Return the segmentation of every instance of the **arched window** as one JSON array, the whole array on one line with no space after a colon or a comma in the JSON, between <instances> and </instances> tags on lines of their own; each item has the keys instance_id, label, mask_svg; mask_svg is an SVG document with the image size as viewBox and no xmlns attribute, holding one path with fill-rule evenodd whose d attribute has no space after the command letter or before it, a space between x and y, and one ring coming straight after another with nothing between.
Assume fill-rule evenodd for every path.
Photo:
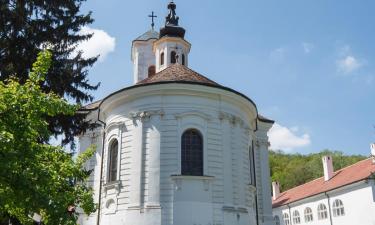
<instances>
[{"instance_id":1,"label":"arched window","mask_svg":"<svg viewBox=\"0 0 375 225\"><path fill-rule=\"evenodd\" d=\"M276 224L276 225L280 225L280 220L279 216L275 215L277 216L274 216L274 220Z\"/></svg>"},{"instance_id":2,"label":"arched window","mask_svg":"<svg viewBox=\"0 0 375 225\"><path fill-rule=\"evenodd\" d=\"M182 54L182 65L185 65L185 54Z\"/></svg>"},{"instance_id":3,"label":"arched window","mask_svg":"<svg viewBox=\"0 0 375 225\"><path fill-rule=\"evenodd\" d=\"M163 51L160 56L160 65L164 65L164 61L165 55Z\"/></svg>"},{"instance_id":4,"label":"arched window","mask_svg":"<svg viewBox=\"0 0 375 225\"><path fill-rule=\"evenodd\" d=\"M313 216L312 209L308 207L306 209L305 207L304 214L305 222L312 222L313 220Z\"/></svg>"},{"instance_id":5,"label":"arched window","mask_svg":"<svg viewBox=\"0 0 375 225\"><path fill-rule=\"evenodd\" d=\"M318 219L320 220L327 219L328 215L327 209L325 205L323 204L319 204L318 207Z\"/></svg>"},{"instance_id":6,"label":"arched window","mask_svg":"<svg viewBox=\"0 0 375 225\"><path fill-rule=\"evenodd\" d=\"M283 220L285 225L290 225L289 214L288 213L284 213L283 216Z\"/></svg>"},{"instance_id":7,"label":"arched window","mask_svg":"<svg viewBox=\"0 0 375 225\"><path fill-rule=\"evenodd\" d=\"M171 54L171 63L174 64L176 63L177 59L176 55L177 57L177 55L175 51L172 51Z\"/></svg>"},{"instance_id":8,"label":"arched window","mask_svg":"<svg viewBox=\"0 0 375 225\"><path fill-rule=\"evenodd\" d=\"M118 152L118 142L119 141L115 140L110 144L109 153L109 163L108 170L109 168L108 175L108 182L112 182L117 180L117 170Z\"/></svg>"},{"instance_id":9,"label":"arched window","mask_svg":"<svg viewBox=\"0 0 375 225\"><path fill-rule=\"evenodd\" d=\"M293 212L293 223L296 224L300 224L301 223L300 216L299 212L296 210Z\"/></svg>"},{"instance_id":10,"label":"arched window","mask_svg":"<svg viewBox=\"0 0 375 225\"><path fill-rule=\"evenodd\" d=\"M150 77L154 75L155 75L156 71L156 69L154 65L153 65L149 67L148 70L148 77Z\"/></svg>"},{"instance_id":11,"label":"arched window","mask_svg":"<svg viewBox=\"0 0 375 225\"><path fill-rule=\"evenodd\" d=\"M333 209L333 216L336 217L345 215L345 213L344 206L342 201L338 199L336 199L333 204L332 211Z\"/></svg>"},{"instance_id":12,"label":"arched window","mask_svg":"<svg viewBox=\"0 0 375 225\"><path fill-rule=\"evenodd\" d=\"M182 175L203 176L203 140L202 136L198 130L193 129L189 129L184 132L181 139L181 171Z\"/></svg>"}]
</instances>

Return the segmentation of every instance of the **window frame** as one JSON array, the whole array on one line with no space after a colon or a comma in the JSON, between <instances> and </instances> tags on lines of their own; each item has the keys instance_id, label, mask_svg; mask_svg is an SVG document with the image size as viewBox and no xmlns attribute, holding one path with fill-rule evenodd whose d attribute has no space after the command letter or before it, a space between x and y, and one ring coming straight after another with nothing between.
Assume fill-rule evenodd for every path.
<instances>
[{"instance_id":1,"label":"window frame","mask_svg":"<svg viewBox=\"0 0 375 225\"><path fill-rule=\"evenodd\" d=\"M182 60L181 58L182 64L183 65L187 64L186 63L186 58L185 54L182 54L182 58L181 56Z\"/></svg>"},{"instance_id":2,"label":"window frame","mask_svg":"<svg viewBox=\"0 0 375 225\"><path fill-rule=\"evenodd\" d=\"M164 66L165 62L165 54L166 53L162 52L160 54L160 66Z\"/></svg>"},{"instance_id":3,"label":"window frame","mask_svg":"<svg viewBox=\"0 0 375 225\"><path fill-rule=\"evenodd\" d=\"M301 222L300 214L298 210L294 210L293 213L293 217L292 215L293 220L293 224L300 224Z\"/></svg>"},{"instance_id":4,"label":"window frame","mask_svg":"<svg viewBox=\"0 0 375 225\"><path fill-rule=\"evenodd\" d=\"M281 225L281 223L280 219L278 215L276 215L275 214L274 219L276 225Z\"/></svg>"},{"instance_id":5,"label":"window frame","mask_svg":"<svg viewBox=\"0 0 375 225\"><path fill-rule=\"evenodd\" d=\"M204 154L205 144L204 137L202 133L199 129L192 127L193 128L188 128L183 131L180 136L180 155L181 171L181 175L186 176L204 176L204 170L205 172L204 165L205 165L204 160ZM201 163L200 167L200 171L198 173L194 173L196 172L188 169L190 168L185 168L186 162L183 161L184 154L183 140L184 142L184 135L188 133L187 132L191 131L195 131L198 135L200 138L201 145L200 148L200 156L189 156L192 158L200 157L200 163Z\"/></svg>"},{"instance_id":6,"label":"window frame","mask_svg":"<svg viewBox=\"0 0 375 225\"><path fill-rule=\"evenodd\" d=\"M107 157L107 179L107 183L112 183L118 181L119 165L119 157L120 151L119 153L120 145L120 144L117 138L112 138L108 143L107 152L108 156ZM115 167L115 174L111 173L114 171L113 168L113 163L114 161L112 157L113 157L113 152L116 152ZM115 151L113 148L114 143L117 143L117 148Z\"/></svg>"},{"instance_id":7,"label":"window frame","mask_svg":"<svg viewBox=\"0 0 375 225\"><path fill-rule=\"evenodd\" d=\"M171 51L170 54L170 63L172 64L176 64L177 62L177 52L175 51Z\"/></svg>"},{"instance_id":8,"label":"window frame","mask_svg":"<svg viewBox=\"0 0 375 225\"><path fill-rule=\"evenodd\" d=\"M313 213L311 208L310 207L306 207L304 210L304 215L305 223L312 222L313 220Z\"/></svg>"},{"instance_id":9,"label":"window frame","mask_svg":"<svg viewBox=\"0 0 375 225\"><path fill-rule=\"evenodd\" d=\"M320 203L318 206L317 210L318 214L318 220L324 220L328 218L328 211L326 205L324 203ZM325 208L322 208L323 207Z\"/></svg>"},{"instance_id":10,"label":"window frame","mask_svg":"<svg viewBox=\"0 0 375 225\"><path fill-rule=\"evenodd\" d=\"M285 225L290 225L290 218L288 213L284 213L283 216L283 220Z\"/></svg>"},{"instance_id":11,"label":"window frame","mask_svg":"<svg viewBox=\"0 0 375 225\"><path fill-rule=\"evenodd\" d=\"M336 198L332 205L333 216L336 217L344 216L345 214L345 210L344 205L342 201L343 200L337 199Z\"/></svg>"}]
</instances>

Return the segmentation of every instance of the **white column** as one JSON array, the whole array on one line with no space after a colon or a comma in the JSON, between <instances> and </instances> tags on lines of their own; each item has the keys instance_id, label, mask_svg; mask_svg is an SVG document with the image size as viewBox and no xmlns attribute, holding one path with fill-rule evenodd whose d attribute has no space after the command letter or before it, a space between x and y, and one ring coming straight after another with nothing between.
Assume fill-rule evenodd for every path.
<instances>
[{"instance_id":1,"label":"white column","mask_svg":"<svg viewBox=\"0 0 375 225\"><path fill-rule=\"evenodd\" d=\"M131 165L130 188L130 204L129 208L140 208L141 202L141 180L142 166L143 132L143 126L141 118L137 117L134 120L134 125L132 145L131 160Z\"/></svg>"},{"instance_id":2,"label":"white column","mask_svg":"<svg viewBox=\"0 0 375 225\"><path fill-rule=\"evenodd\" d=\"M223 151L224 173L224 204L228 206L234 205L233 204L233 192L232 173L232 153L230 144L231 142L230 137L231 139L231 126L228 120L227 119L223 119L221 124L222 128L222 147Z\"/></svg>"},{"instance_id":3,"label":"white column","mask_svg":"<svg viewBox=\"0 0 375 225\"><path fill-rule=\"evenodd\" d=\"M155 115L151 117L151 130L149 134L149 146L150 150L149 163L148 174L149 172L148 185L148 198L146 203L146 207L152 208L157 207L155 208L160 208L160 153L161 131L161 115Z\"/></svg>"}]
</instances>

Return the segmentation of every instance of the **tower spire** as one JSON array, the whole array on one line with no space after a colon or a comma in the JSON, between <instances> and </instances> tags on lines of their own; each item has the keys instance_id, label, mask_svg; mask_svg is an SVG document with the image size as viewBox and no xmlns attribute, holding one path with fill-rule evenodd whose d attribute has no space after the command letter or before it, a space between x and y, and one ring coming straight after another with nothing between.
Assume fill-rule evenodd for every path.
<instances>
[{"instance_id":1,"label":"tower spire","mask_svg":"<svg viewBox=\"0 0 375 225\"><path fill-rule=\"evenodd\" d=\"M172 1L168 4L168 8L169 12L167 16L166 17L165 25L164 27L160 29L160 38L165 37L163 36L174 37L179 37L184 38L185 33L185 29L179 26L179 18L176 14L176 4Z\"/></svg>"}]
</instances>

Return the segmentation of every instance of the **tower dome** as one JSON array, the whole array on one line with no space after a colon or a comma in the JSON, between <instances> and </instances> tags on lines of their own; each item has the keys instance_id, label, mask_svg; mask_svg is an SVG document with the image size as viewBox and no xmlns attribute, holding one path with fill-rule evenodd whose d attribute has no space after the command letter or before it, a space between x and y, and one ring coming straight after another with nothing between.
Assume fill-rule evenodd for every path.
<instances>
[{"instance_id":1,"label":"tower dome","mask_svg":"<svg viewBox=\"0 0 375 225\"><path fill-rule=\"evenodd\" d=\"M163 36L173 37L177 37L184 38L185 34L185 29L179 26L179 18L176 14L175 9L176 11L176 5L173 1L168 4L169 13L166 18L165 26L164 27L160 29L160 38L165 37Z\"/></svg>"}]
</instances>

